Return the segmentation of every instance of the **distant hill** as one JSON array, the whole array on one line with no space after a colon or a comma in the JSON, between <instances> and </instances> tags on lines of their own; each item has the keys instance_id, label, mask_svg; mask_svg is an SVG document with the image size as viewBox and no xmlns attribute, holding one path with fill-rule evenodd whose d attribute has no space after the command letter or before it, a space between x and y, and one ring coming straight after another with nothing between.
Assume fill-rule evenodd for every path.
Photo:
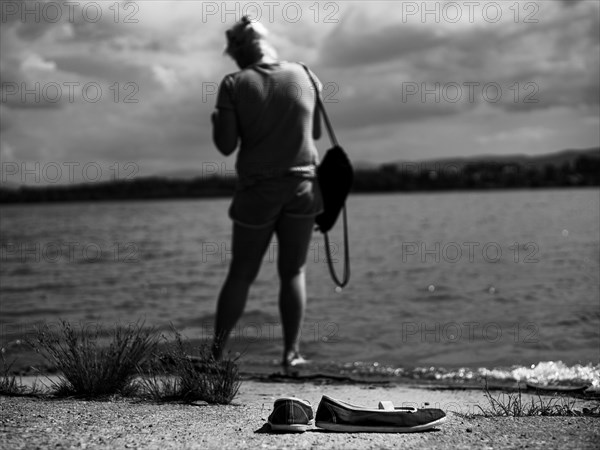
<instances>
[{"instance_id":1,"label":"distant hill","mask_svg":"<svg viewBox=\"0 0 600 450\"><path fill-rule=\"evenodd\" d=\"M355 175L354 190L358 192L458 190L573 187L600 186L600 148L580 150L568 150L537 156L515 155L500 156L494 155L469 158L451 158L421 161L399 161L381 165L376 171L357 169Z\"/></svg>"},{"instance_id":2,"label":"distant hill","mask_svg":"<svg viewBox=\"0 0 600 450\"><path fill-rule=\"evenodd\" d=\"M401 161L375 166L356 164L353 192L445 191L450 190L518 189L582 187L600 186L600 148L580 150L569 150L538 156L512 155L508 156L487 156L472 158L451 158L422 161ZM40 187L22 186L0 187L0 203L10 203L152 199L195 198L231 196L234 191L236 182L235 176L193 176L192 172L186 171L186 177L179 178L172 176L139 177L134 179L64 185L52 185Z\"/></svg>"},{"instance_id":3,"label":"distant hill","mask_svg":"<svg viewBox=\"0 0 600 450\"><path fill-rule=\"evenodd\" d=\"M400 166L415 164L425 167L455 167L462 168L467 165L482 164L517 164L525 166L544 166L548 164L555 166L559 166L565 163L571 164L579 157L600 158L600 147L585 149L568 149L556 152L533 156L520 154L504 155L487 155L471 157L460 157L435 159L418 161L398 161L390 163Z\"/></svg>"}]
</instances>

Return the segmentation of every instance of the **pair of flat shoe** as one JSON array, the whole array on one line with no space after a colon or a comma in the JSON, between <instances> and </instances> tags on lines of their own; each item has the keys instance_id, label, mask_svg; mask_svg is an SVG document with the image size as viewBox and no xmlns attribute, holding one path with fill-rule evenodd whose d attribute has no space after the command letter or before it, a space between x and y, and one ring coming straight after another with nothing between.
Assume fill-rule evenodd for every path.
<instances>
[{"instance_id":1,"label":"pair of flat shoe","mask_svg":"<svg viewBox=\"0 0 600 450\"><path fill-rule=\"evenodd\" d=\"M305 432L314 422L314 415L312 405L308 401L293 397L282 397L274 401L274 408L268 419L268 423L273 431L296 432Z\"/></svg>"},{"instance_id":2,"label":"pair of flat shoe","mask_svg":"<svg viewBox=\"0 0 600 450\"><path fill-rule=\"evenodd\" d=\"M441 409L427 408L420 409L409 407L396 407L389 401L380 402L378 408L370 408L358 406L337 400L327 396L323 396L317 410L315 425L325 430L339 432L367 432L396 433L415 432L427 430L446 422L446 415ZM286 397L275 400L274 410L270 416L268 421L273 431L301 432L305 431L312 425L314 417L311 404L307 401L292 397Z\"/></svg>"}]
</instances>

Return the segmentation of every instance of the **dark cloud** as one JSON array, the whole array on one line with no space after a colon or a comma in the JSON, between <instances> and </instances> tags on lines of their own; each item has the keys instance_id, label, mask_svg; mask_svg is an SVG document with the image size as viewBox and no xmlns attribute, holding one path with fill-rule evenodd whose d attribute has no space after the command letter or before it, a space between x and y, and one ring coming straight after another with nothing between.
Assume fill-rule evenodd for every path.
<instances>
[{"instance_id":1,"label":"dark cloud","mask_svg":"<svg viewBox=\"0 0 600 450\"><path fill-rule=\"evenodd\" d=\"M203 150L208 154L216 156L216 150L213 150L211 140L210 115L212 111L212 104L202 103L200 90L189 90L188 95L181 97L163 95L158 98L141 98L139 104L131 104L104 102L88 105L80 103L66 109L62 117L48 117L43 126L43 130L51 130L56 126L60 126L61 131L60 135L54 135L52 141L62 149L65 155L69 155L79 161L92 161L102 158L108 161L130 161L141 166L150 161L163 161L168 164L176 164L180 161L199 161Z\"/></svg>"},{"instance_id":2,"label":"dark cloud","mask_svg":"<svg viewBox=\"0 0 600 450\"><path fill-rule=\"evenodd\" d=\"M457 114L464 110L464 106L457 104L421 101L421 94L411 96L404 100L400 91L386 99L375 99L368 94L350 98L341 98L339 108L331 104L326 107L334 112L338 126L346 128L368 127L374 125L398 124Z\"/></svg>"},{"instance_id":3,"label":"dark cloud","mask_svg":"<svg viewBox=\"0 0 600 450\"><path fill-rule=\"evenodd\" d=\"M17 68L21 62L15 58L9 57L2 60L7 63L0 68L0 96L2 104L8 109L12 108L21 109L53 109L60 108L64 100L59 94L58 89L54 86L46 85L39 80L33 80Z\"/></svg>"},{"instance_id":4,"label":"dark cloud","mask_svg":"<svg viewBox=\"0 0 600 450\"><path fill-rule=\"evenodd\" d=\"M370 32L365 28L358 32L354 26L347 28L340 26L326 40L319 59L320 64L336 67L359 67L369 64L386 63L400 58L414 52L425 51L430 48L440 45L444 42L444 38L433 34L427 30L414 27L397 25L386 27Z\"/></svg>"},{"instance_id":5,"label":"dark cloud","mask_svg":"<svg viewBox=\"0 0 600 450\"><path fill-rule=\"evenodd\" d=\"M432 90L432 85L417 79L391 75L387 72L383 73L363 71L337 71L329 69L321 69L317 65L314 69L324 85L323 94L326 102L326 106L335 116L336 125L347 128L354 128L367 127L374 125L394 124L412 122L429 118L459 114L471 106L461 98L456 102L438 101L432 96L423 94L426 89Z\"/></svg>"},{"instance_id":6,"label":"dark cloud","mask_svg":"<svg viewBox=\"0 0 600 450\"><path fill-rule=\"evenodd\" d=\"M69 15L64 4L60 2L50 2L26 0L5 1L7 2L2 1L2 24L3 32L14 29L18 37L25 41L31 42L42 38L46 33L57 25L65 22L69 20Z\"/></svg>"},{"instance_id":7,"label":"dark cloud","mask_svg":"<svg viewBox=\"0 0 600 450\"><path fill-rule=\"evenodd\" d=\"M56 25L51 23L45 22L24 22L17 25L16 33L18 37L25 41L35 41L41 38L48 32Z\"/></svg>"},{"instance_id":8,"label":"dark cloud","mask_svg":"<svg viewBox=\"0 0 600 450\"><path fill-rule=\"evenodd\" d=\"M138 82L142 80L147 80L150 72L147 67L141 67L124 61L119 55L107 55L107 57L99 58L98 55L88 54L79 54L77 55L59 56L54 59L58 70L71 74L75 74L79 76L96 80L106 80L114 82L121 81L127 81Z\"/></svg>"},{"instance_id":9,"label":"dark cloud","mask_svg":"<svg viewBox=\"0 0 600 450\"><path fill-rule=\"evenodd\" d=\"M583 111L579 116L597 117L599 64L598 12L588 2L579 2L577 7L552 6L549 16L542 16L538 24L459 24L455 27L421 26L420 22L393 25L397 4L380 4L381 13L376 21L369 8L358 2L338 25L280 24L272 27L282 58L313 59L312 67L323 82L335 83L339 89L334 96L339 102L326 104L336 128L357 137L368 136L377 141L383 134L391 147L407 133L422 148L465 133L482 103L481 90L473 101L435 101L430 94L424 102L420 92L405 98L402 90L408 85L431 89L435 83L496 82L504 89L501 101L480 108L499 122L517 119L525 129L557 105L564 115ZM13 21L2 27L1 81L15 82L23 80L100 81L108 96L111 83L132 81L139 84L138 105L104 100L95 104L75 102L55 111L34 111L26 108L56 108L60 105L2 103L2 130L10 129L2 139L20 156L33 158L55 153L82 161L101 159L169 167L217 160L218 154L212 146L210 120L214 96L205 104L202 99L202 81L219 82L224 73L235 70L233 63L221 55L225 24L201 31L186 6L167 22L178 26L165 26L167 7L148 12L146 24L117 26L107 19L93 25L79 20L71 24L60 23L43 26ZM451 129L443 138L439 126L433 134L428 129L432 123ZM511 85L520 84L519 102L514 102ZM35 68L27 74L22 63L30 55L35 56L28 66ZM472 141L470 136L452 146L457 148ZM530 93L538 103L521 101ZM490 135L500 125L489 123ZM160 3L150 3L143 8L159 7ZM390 155L382 150L381 159Z\"/></svg>"},{"instance_id":10,"label":"dark cloud","mask_svg":"<svg viewBox=\"0 0 600 450\"><path fill-rule=\"evenodd\" d=\"M3 105L0 105L0 131L3 132L7 131L12 125L12 115L8 108Z\"/></svg>"},{"instance_id":11,"label":"dark cloud","mask_svg":"<svg viewBox=\"0 0 600 450\"><path fill-rule=\"evenodd\" d=\"M64 100L51 101L53 99L59 97L59 94L51 93L52 97L49 96L45 97L41 90L39 95L30 93L26 96L22 96L20 91L13 95L11 94L6 96L7 100L3 103L7 108L22 109L56 109L61 108L64 104ZM3 86L3 90L8 87Z\"/></svg>"},{"instance_id":12,"label":"dark cloud","mask_svg":"<svg viewBox=\"0 0 600 450\"><path fill-rule=\"evenodd\" d=\"M560 1L564 7L572 7L576 6L584 0L560 0Z\"/></svg>"},{"instance_id":13,"label":"dark cloud","mask_svg":"<svg viewBox=\"0 0 600 450\"><path fill-rule=\"evenodd\" d=\"M570 8L568 12L541 17L537 24L509 24L510 26L464 26L452 31L448 37L442 39L434 27L404 24L393 27L374 28L365 23L359 28L353 17L345 18L326 42L320 57L320 65L343 67L352 71L338 71L339 82L360 91L365 85L368 73L372 76L368 93L362 93L360 101L348 100L349 110L342 113L350 126L357 126L360 120L354 108L366 110L363 120L367 123L377 120L406 120L458 113L485 101L492 107L512 111L531 111L559 106L572 108L597 106L599 102L598 85L600 61L599 18L598 11L588 3L588 8ZM478 83L481 87L490 83L503 89L498 100L490 101L480 90L471 102L460 105L428 105L399 103L394 91L385 95L392 85L389 80L378 78L375 67L381 67L381 71L389 73L396 71L403 82L415 82L420 85ZM375 103L369 96L380 99Z\"/></svg>"}]
</instances>

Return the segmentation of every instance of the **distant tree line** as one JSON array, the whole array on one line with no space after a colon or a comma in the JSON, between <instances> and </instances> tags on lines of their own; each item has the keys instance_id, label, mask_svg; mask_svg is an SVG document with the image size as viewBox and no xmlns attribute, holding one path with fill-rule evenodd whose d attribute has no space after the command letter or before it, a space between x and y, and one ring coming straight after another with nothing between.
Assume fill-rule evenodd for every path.
<instances>
[{"instance_id":1,"label":"distant tree line","mask_svg":"<svg viewBox=\"0 0 600 450\"><path fill-rule=\"evenodd\" d=\"M549 163L533 165L520 163L482 162L471 162L464 164L432 164L428 167L410 163L398 165L386 164L375 170L356 170L353 191L361 192L410 191L451 190L511 189L518 188L546 188L600 186L600 157L580 156L571 161L557 165Z\"/></svg>"},{"instance_id":2,"label":"distant tree line","mask_svg":"<svg viewBox=\"0 0 600 450\"><path fill-rule=\"evenodd\" d=\"M433 164L387 164L374 168L356 169L353 192L382 192L501 189L583 187L600 186L600 157L582 155L558 165L549 163L532 165L522 163L478 162L439 165ZM23 186L16 189L0 188L0 203L113 200L195 198L232 196L236 182L235 177L210 176L185 180L159 177L142 177L133 179L69 185Z\"/></svg>"}]
</instances>

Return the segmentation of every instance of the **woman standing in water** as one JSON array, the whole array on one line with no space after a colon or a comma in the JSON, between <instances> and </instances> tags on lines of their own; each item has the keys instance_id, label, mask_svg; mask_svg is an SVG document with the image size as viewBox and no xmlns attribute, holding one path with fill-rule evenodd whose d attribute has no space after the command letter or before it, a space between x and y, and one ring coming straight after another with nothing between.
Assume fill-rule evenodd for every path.
<instances>
[{"instance_id":1,"label":"woman standing in water","mask_svg":"<svg viewBox=\"0 0 600 450\"><path fill-rule=\"evenodd\" d=\"M218 298L213 346L213 356L220 358L229 334L243 313L250 288L258 273L265 253L273 236L277 237L278 245L279 305L284 341L283 366L288 367L305 362L299 351L300 335L306 303L305 265L315 217L323 209L315 175L318 154L314 142L321 134L319 113L316 107L316 94L310 79L301 64L278 60L275 51L266 39L267 31L261 24L244 17L226 32L227 42L226 53L234 59L240 70L225 77L220 85L215 112L212 116L214 142L219 151L225 155L231 155L239 145L236 164L238 183L228 214L233 221L232 258L227 277Z\"/></svg>"}]
</instances>

